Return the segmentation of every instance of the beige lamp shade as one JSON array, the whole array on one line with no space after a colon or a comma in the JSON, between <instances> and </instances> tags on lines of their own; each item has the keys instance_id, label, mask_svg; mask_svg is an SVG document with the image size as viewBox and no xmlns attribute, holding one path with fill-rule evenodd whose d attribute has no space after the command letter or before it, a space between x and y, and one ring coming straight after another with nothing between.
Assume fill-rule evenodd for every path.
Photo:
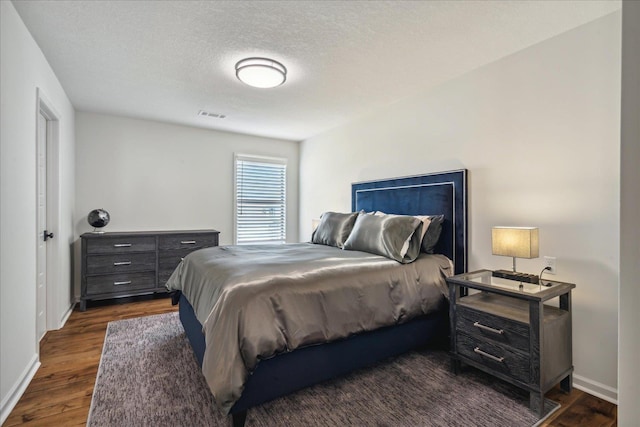
<instances>
[{"instance_id":1,"label":"beige lamp shade","mask_svg":"<svg viewBox=\"0 0 640 427\"><path fill-rule=\"evenodd\" d=\"M518 258L537 258L539 255L539 241L538 228L534 227L492 227L492 255L508 256Z\"/></svg>"}]
</instances>

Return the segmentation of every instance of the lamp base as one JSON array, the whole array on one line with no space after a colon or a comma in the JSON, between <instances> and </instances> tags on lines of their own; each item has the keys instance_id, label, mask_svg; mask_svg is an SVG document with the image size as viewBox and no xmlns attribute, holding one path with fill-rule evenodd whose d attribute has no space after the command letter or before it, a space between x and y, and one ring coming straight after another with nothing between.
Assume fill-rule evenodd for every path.
<instances>
[{"instance_id":1,"label":"lamp base","mask_svg":"<svg viewBox=\"0 0 640 427\"><path fill-rule=\"evenodd\" d=\"M496 270L492 272L492 276L521 282L536 284L539 282L539 276L531 274L516 272L505 270Z\"/></svg>"}]
</instances>

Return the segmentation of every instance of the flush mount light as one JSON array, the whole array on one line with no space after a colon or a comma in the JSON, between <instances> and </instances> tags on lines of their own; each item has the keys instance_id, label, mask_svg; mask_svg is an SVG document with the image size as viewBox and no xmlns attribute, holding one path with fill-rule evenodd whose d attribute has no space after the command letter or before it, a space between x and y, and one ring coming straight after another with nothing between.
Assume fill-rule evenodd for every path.
<instances>
[{"instance_id":1,"label":"flush mount light","mask_svg":"<svg viewBox=\"0 0 640 427\"><path fill-rule=\"evenodd\" d=\"M283 64L271 59L254 57L244 59L238 62L235 67L236 71L236 75L239 80L248 85L259 88L271 88L276 87L284 83L286 79L287 70Z\"/></svg>"}]
</instances>

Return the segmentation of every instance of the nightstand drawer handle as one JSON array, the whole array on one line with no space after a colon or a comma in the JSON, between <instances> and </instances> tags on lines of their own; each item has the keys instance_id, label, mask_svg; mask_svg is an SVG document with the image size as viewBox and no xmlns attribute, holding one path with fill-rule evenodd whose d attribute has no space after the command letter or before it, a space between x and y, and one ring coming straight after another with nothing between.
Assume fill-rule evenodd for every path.
<instances>
[{"instance_id":1,"label":"nightstand drawer handle","mask_svg":"<svg viewBox=\"0 0 640 427\"><path fill-rule=\"evenodd\" d=\"M179 243L183 244L187 244L191 245L196 244L196 241L195 240L191 240L189 241L182 241Z\"/></svg>"},{"instance_id":2,"label":"nightstand drawer handle","mask_svg":"<svg viewBox=\"0 0 640 427\"><path fill-rule=\"evenodd\" d=\"M504 357L498 357L483 351L478 347L474 347L474 352L481 355L491 359L500 363L501 363L504 361Z\"/></svg>"},{"instance_id":3,"label":"nightstand drawer handle","mask_svg":"<svg viewBox=\"0 0 640 427\"><path fill-rule=\"evenodd\" d=\"M473 326L477 327L484 330L501 335L504 334L504 330L502 329L496 329L483 325L478 322L474 322Z\"/></svg>"},{"instance_id":4,"label":"nightstand drawer handle","mask_svg":"<svg viewBox=\"0 0 640 427\"><path fill-rule=\"evenodd\" d=\"M128 280L130 281L121 281L112 283L116 286L121 285L128 285L132 283L132 281Z\"/></svg>"},{"instance_id":5,"label":"nightstand drawer handle","mask_svg":"<svg viewBox=\"0 0 640 427\"><path fill-rule=\"evenodd\" d=\"M117 248L130 247L133 245L130 243L123 243L121 244L114 244L113 246Z\"/></svg>"},{"instance_id":6,"label":"nightstand drawer handle","mask_svg":"<svg viewBox=\"0 0 640 427\"><path fill-rule=\"evenodd\" d=\"M116 266L122 266L131 265L131 261L125 261L123 262L114 262L113 265Z\"/></svg>"}]
</instances>

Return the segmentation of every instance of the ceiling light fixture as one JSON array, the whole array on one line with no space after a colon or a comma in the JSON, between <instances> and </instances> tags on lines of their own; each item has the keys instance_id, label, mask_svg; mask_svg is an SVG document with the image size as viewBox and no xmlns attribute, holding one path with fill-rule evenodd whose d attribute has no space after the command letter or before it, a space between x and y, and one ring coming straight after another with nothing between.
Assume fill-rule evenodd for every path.
<instances>
[{"instance_id":1,"label":"ceiling light fixture","mask_svg":"<svg viewBox=\"0 0 640 427\"><path fill-rule=\"evenodd\" d=\"M244 59L238 62L235 67L236 71L236 75L239 80L248 85L259 88L272 88L282 85L286 80L287 70L285 66L274 60L266 58L253 57Z\"/></svg>"}]
</instances>

